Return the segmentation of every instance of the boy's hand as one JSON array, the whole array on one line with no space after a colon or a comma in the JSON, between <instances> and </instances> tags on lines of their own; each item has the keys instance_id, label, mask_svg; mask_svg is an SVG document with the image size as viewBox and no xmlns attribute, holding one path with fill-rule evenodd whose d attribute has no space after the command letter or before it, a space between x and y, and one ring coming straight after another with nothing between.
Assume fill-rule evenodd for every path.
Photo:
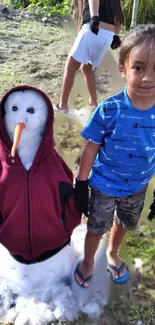
<instances>
[{"instance_id":1,"label":"boy's hand","mask_svg":"<svg viewBox=\"0 0 155 325\"><path fill-rule=\"evenodd\" d=\"M75 201L77 205L77 206L81 213L84 213L87 218L88 214L88 198L89 194L88 185L88 180L82 181L76 179L76 183L74 191L75 195Z\"/></svg>"},{"instance_id":2,"label":"boy's hand","mask_svg":"<svg viewBox=\"0 0 155 325\"><path fill-rule=\"evenodd\" d=\"M99 31L99 16L92 16L90 20L90 29L93 33L97 35Z\"/></svg>"},{"instance_id":3,"label":"boy's hand","mask_svg":"<svg viewBox=\"0 0 155 325\"><path fill-rule=\"evenodd\" d=\"M153 195L154 196L154 200L150 206L149 210L150 208L150 212L148 216L148 218L151 222L155 217L155 189Z\"/></svg>"},{"instance_id":4,"label":"boy's hand","mask_svg":"<svg viewBox=\"0 0 155 325\"><path fill-rule=\"evenodd\" d=\"M115 50L116 49L120 47L121 43L120 37L118 35L114 35L113 38L113 40L111 44L111 49Z\"/></svg>"},{"instance_id":5,"label":"boy's hand","mask_svg":"<svg viewBox=\"0 0 155 325\"><path fill-rule=\"evenodd\" d=\"M149 210L150 208L150 212L148 216L148 218L151 222L155 217L155 189L153 192L153 197L154 199L152 203L151 204Z\"/></svg>"},{"instance_id":6,"label":"boy's hand","mask_svg":"<svg viewBox=\"0 0 155 325\"><path fill-rule=\"evenodd\" d=\"M155 202L153 202L150 207L150 212L148 216L148 218L151 222L155 217Z\"/></svg>"}]
</instances>

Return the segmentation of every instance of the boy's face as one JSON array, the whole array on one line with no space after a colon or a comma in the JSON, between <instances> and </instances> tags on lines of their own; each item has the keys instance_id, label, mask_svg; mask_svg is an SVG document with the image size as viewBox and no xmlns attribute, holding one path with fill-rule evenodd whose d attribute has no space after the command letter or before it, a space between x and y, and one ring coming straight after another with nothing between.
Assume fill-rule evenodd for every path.
<instances>
[{"instance_id":1,"label":"boy's face","mask_svg":"<svg viewBox=\"0 0 155 325\"><path fill-rule=\"evenodd\" d=\"M140 102L140 100L148 103L148 108L151 104L150 108L155 102L155 44L150 43L147 42L139 47L138 46L133 49L126 60L124 66L120 66L120 72L125 78L127 84L128 94L131 100Z\"/></svg>"}]
</instances>

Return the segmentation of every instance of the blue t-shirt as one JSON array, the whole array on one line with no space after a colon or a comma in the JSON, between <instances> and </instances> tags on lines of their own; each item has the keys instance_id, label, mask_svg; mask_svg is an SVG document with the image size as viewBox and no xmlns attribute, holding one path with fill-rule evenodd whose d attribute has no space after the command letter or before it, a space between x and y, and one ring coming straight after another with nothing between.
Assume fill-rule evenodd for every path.
<instances>
[{"instance_id":1,"label":"blue t-shirt","mask_svg":"<svg viewBox=\"0 0 155 325\"><path fill-rule=\"evenodd\" d=\"M102 145L101 146L94 162L89 181L91 186L104 193L118 197L129 196L146 186L155 172L155 104L152 108L145 110L140 110L133 106L127 94L127 89L125 88L119 93L105 100L100 103L87 123L81 134L86 140Z\"/></svg>"}]
</instances>

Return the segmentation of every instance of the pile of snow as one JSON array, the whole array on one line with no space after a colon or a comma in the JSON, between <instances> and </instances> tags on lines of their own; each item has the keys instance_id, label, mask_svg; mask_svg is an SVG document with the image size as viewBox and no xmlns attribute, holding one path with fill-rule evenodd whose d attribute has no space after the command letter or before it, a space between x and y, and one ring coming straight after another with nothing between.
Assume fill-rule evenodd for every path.
<instances>
[{"instance_id":1,"label":"pile of snow","mask_svg":"<svg viewBox=\"0 0 155 325\"><path fill-rule=\"evenodd\" d=\"M27 265L21 264L14 260L3 246L0 245L1 266L0 271L0 322L13 322L17 325L36 325L47 324L51 321L58 320L63 321L67 320L70 321L78 317L81 310L91 317L99 317L103 310L103 306L107 303L109 295L109 278L106 273L105 240L101 240L100 246L96 256L93 280L89 289L82 289L74 280L74 269L77 261L83 257L84 239L86 231L86 226L82 223L73 233L71 245L66 247L56 255L44 262L32 265Z\"/></svg>"}]
</instances>

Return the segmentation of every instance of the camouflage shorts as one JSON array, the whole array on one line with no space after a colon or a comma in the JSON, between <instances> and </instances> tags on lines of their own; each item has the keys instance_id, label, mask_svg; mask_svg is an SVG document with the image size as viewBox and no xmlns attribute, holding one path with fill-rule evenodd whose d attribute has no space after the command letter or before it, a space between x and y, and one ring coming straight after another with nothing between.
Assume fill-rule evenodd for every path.
<instances>
[{"instance_id":1,"label":"camouflage shorts","mask_svg":"<svg viewBox=\"0 0 155 325\"><path fill-rule=\"evenodd\" d=\"M113 222L114 218L120 225L128 230L133 230L136 228L142 209L143 209L147 186L142 189L134 194L127 197L116 197L105 194L93 188L91 188L90 208L87 226L89 231L96 234L103 234L107 231L112 227Z\"/></svg>"}]
</instances>

